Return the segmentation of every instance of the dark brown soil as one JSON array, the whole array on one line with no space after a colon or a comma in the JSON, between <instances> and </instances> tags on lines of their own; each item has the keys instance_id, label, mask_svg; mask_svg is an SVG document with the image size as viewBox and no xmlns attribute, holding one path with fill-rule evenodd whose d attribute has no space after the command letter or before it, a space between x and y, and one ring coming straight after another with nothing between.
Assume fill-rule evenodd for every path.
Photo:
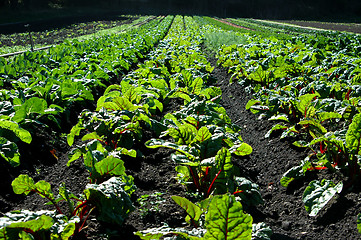
<instances>
[{"instance_id":1,"label":"dark brown soil","mask_svg":"<svg viewBox=\"0 0 361 240\"><path fill-rule=\"evenodd\" d=\"M344 32L342 31L356 33L361 33L361 24L351 23L341 23L321 22L304 21L288 20L276 20L279 22L292 24L301 26L305 27L309 27L323 29L328 30L339 31Z\"/></svg>"}]
</instances>

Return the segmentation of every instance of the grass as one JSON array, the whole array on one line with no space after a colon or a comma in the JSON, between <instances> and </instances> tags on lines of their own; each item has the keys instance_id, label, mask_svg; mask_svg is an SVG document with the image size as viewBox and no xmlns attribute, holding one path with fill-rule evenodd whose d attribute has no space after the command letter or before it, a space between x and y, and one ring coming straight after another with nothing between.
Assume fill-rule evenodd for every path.
<instances>
[{"instance_id":1,"label":"grass","mask_svg":"<svg viewBox=\"0 0 361 240\"><path fill-rule=\"evenodd\" d=\"M238 44L245 44L246 42L246 37L231 31L227 32L209 32L205 33L205 43L206 47L212 51L216 52L217 51L224 45L229 46L229 45Z\"/></svg>"}]
</instances>

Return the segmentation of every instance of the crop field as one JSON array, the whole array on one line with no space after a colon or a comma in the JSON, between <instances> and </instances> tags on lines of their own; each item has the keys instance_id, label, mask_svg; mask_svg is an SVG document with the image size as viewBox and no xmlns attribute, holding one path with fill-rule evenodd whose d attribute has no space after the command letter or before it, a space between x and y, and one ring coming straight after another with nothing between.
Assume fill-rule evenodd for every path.
<instances>
[{"instance_id":1,"label":"crop field","mask_svg":"<svg viewBox=\"0 0 361 240\"><path fill-rule=\"evenodd\" d=\"M0 239L49 240L163 239L206 240L241 239L267 240L316 239L361 239L361 167L361 36L341 28L330 31L273 22L246 18L222 18L199 16L166 15L162 16L126 16L114 21L81 23L62 28L1 34L0 63L0 211ZM37 50L29 51L30 34L34 37ZM36 41L48 36L48 41Z\"/></svg>"}]
</instances>

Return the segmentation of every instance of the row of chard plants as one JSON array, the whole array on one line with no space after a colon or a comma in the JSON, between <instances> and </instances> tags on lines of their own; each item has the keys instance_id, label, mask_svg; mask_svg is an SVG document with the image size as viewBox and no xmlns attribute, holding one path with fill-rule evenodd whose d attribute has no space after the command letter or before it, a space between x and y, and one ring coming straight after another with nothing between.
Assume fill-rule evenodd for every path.
<instances>
[{"instance_id":1,"label":"row of chard plants","mask_svg":"<svg viewBox=\"0 0 361 240\"><path fill-rule=\"evenodd\" d=\"M134 207L130 197L136 188L133 177L126 174L125 162L143 158L139 145L144 144L149 148L169 148L175 150L170 159L163 161L173 161L178 165L175 169L179 183L185 185L191 200L177 196L172 196L173 200L185 210L188 227L171 228L167 225L134 233L142 239L269 239L271 231L264 223L253 224L252 216L243 210L263 202L257 185L241 176L237 168L232 162L232 155L245 156L252 152L252 148L242 140L239 127L232 123L225 110L219 103L222 90L211 85L209 74L213 69L201 52L202 34L198 26L191 17L182 18L178 15L174 20L168 35L160 42L155 50L149 53L145 62L138 65L138 69L125 76L119 84L110 85L99 99L95 111L84 110L80 115L79 121L72 129L67 138L70 146L81 136L82 143L75 147L69 157L69 165L76 161L82 161L89 172L90 182L81 196L74 196L64 185L59 188L59 196L55 198L48 183L41 181L35 183L28 175L21 175L12 183L15 193L22 194L36 192L45 197L55 206L56 211L45 211L31 212L23 210L6 214L1 220L3 224L0 233L3 239L13 236L24 239L43 239L48 236L52 239L66 239L82 230L90 213L94 213L99 221L115 224L121 226ZM174 99L181 99L185 103L172 113L163 114L163 109ZM69 214L63 213L59 202L66 202ZM148 140L144 132L152 132L153 138Z\"/></svg>"},{"instance_id":2,"label":"row of chard plants","mask_svg":"<svg viewBox=\"0 0 361 240\"><path fill-rule=\"evenodd\" d=\"M28 144L32 143L32 136L34 132L50 128L60 133L63 127L71 124L71 114L74 109L84 107L96 98L99 91L103 91L109 85L121 77L148 52L153 45L163 37L170 22L169 18L163 21L159 18L139 28L120 34L113 34L94 39L82 41L74 40L53 47L46 51L30 52L11 58L0 58L0 156L14 166L18 166L20 162L20 153L17 145L22 142Z\"/></svg>"},{"instance_id":3,"label":"row of chard plants","mask_svg":"<svg viewBox=\"0 0 361 240\"><path fill-rule=\"evenodd\" d=\"M116 35L115 34L81 42L77 41L69 42L52 48L47 52L30 52L23 55L9 60L1 59L0 71L3 88L1 92L2 102L0 133L1 139L1 156L13 166L19 165L19 155L16 141L31 142L31 130L36 126L49 127L47 120L51 120L61 126L59 113L70 112L72 104L80 104L94 100L95 91L104 88L112 82L124 76L131 66L139 62L167 33L174 17L170 16L163 19L158 19L130 32ZM48 204L53 206L56 211L42 210L37 211L19 210L6 213L0 219L0 239L53 239L65 240L71 237L75 238L86 225L87 219L96 208L96 217L101 221L121 224L126 216L133 207L129 196L135 189L132 177L126 175L123 163L119 158L121 154L133 155L133 151L115 147L114 152L99 142L94 141L75 150L75 156L82 148L87 150L81 157L89 173L90 184L86 188L81 196L77 196L69 191L64 183L59 187L57 197L53 191L49 182L41 180L36 182L28 175L21 174L11 183L15 193L27 195L31 193L36 193L48 200ZM118 178L108 178L115 174ZM104 109L99 112L108 114ZM136 110L135 115L142 117ZM113 113L114 121L118 120ZM67 142L71 143L71 136Z\"/></svg>"},{"instance_id":4,"label":"row of chard plants","mask_svg":"<svg viewBox=\"0 0 361 240\"><path fill-rule=\"evenodd\" d=\"M286 138L292 141L295 146L309 149L309 155L285 173L280 181L282 186L287 187L295 180L304 178L309 171L316 171L327 169L332 173L333 178L339 178L338 182L326 179L311 181L305 190L302 199L310 216L316 216L325 205L339 193L345 192L360 181L361 172L360 168L361 160L361 92L360 43L361 39L358 35L344 34L336 34L309 36L300 35L289 39L264 38L245 34L248 43L239 45L225 46L217 53L218 63L227 68L232 74L231 82L235 80L253 94L253 99L249 101L246 107L261 118L275 122L274 126L269 130L265 137L269 137L273 134L279 133L281 138ZM358 219L358 225L360 221L360 214Z\"/></svg>"}]
</instances>

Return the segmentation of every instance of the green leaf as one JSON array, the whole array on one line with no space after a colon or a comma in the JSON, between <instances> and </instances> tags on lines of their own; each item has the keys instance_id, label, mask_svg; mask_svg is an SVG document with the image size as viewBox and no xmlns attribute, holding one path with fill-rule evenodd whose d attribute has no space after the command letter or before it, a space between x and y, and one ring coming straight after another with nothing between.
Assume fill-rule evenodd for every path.
<instances>
[{"instance_id":1,"label":"green leaf","mask_svg":"<svg viewBox=\"0 0 361 240\"><path fill-rule=\"evenodd\" d=\"M302 199L305 205L306 210L309 214L311 216L316 216L321 209L334 197L336 193L340 193L341 192L343 187L343 182L339 182L336 186L332 181L324 179L322 181L316 180L311 181L308 186L305 190L303 194L303 198Z\"/></svg>"},{"instance_id":2,"label":"green leaf","mask_svg":"<svg viewBox=\"0 0 361 240\"><path fill-rule=\"evenodd\" d=\"M13 122L8 120L0 119L0 128L5 129L6 129L13 132L20 140L26 143L30 144L32 140L32 136L31 136L30 132L22 128L17 124L19 123Z\"/></svg>"},{"instance_id":3,"label":"green leaf","mask_svg":"<svg viewBox=\"0 0 361 240\"><path fill-rule=\"evenodd\" d=\"M116 158L113 156L109 156L95 164L95 169L99 177L110 176L120 176L125 174L125 170L124 163L121 159ZM93 175L92 178L94 177Z\"/></svg>"},{"instance_id":4,"label":"green leaf","mask_svg":"<svg viewBox=\"0 0 361 240\"><path fill-rule=\"evenodd\" d=\"M356 115L355 115L350 125L346 134L346 144L348 148L358 151L356 154L360 154L361 152L361 113L360 113Z\"/></svg>"},{"instance_id":5,"label":"green leaf","mask_svg":"<svg viewBox=\"0 0 361 240\"><path fill-rule=\"evenodd\" d=\"M132 104L129 100L123 97L116 97L110 102L104 102L104 104L105 105L96 107L99 108L103 107L107 109L115 111L116 110L123 110L134 111L138 108L136 106Z\"/></svg>"},{"instance_id":6,"label":"green leaf","mask_svg":"<svg viewBox=\"0 0 361 240\"><path fill-rule=\"evenodd\" d=\"M234 194L238 197L240 197L242 204L246 206L256 206L264 203L263 199L260 192L259 186L255 183L243 177L235 177L235 181L237 185L236 191L240 193L238 193Z\"/></svg>"},{"instance_id":7,"label":"green leaf","mask_svg":"<svg viewBox=\"0 0 361 240\"><path fill-rule=\"evenodd\" d=\"M279 124L274 125L265 135L265 138L269 138L273 131L278 130L284 130L288 128L288 126Z\"/></svg>"},{"instance_id":8,"label":"green leaf","mask_svg":"<svg viewBox=\"0 0 361 240\"><path fill-rule=\"evenodd\" d=\"M207 232L204 237L204 240L214 240L225 239L229 240L236 239L240 240L244 239L251 240L252 230L252 216L243 212L243 208L241 203L236 201L234 196L226 194L224 195L217 195L213 197L208 208L208 211L205 217L206 223Z\"/></svg>"},{"instance_id":9,"label":"green leaf","mask_svg":"<svg viewBox=\"0 0 361 240\"><path fill-rule=\"evenodd\" d=\"M86 198L96 206L98 213L97 218L101 221L113 224L117 224L121 226L128 215L134 208L131 200L128 194L124 190L125 184L120 177L112 177L107 181L100 184L88 184L84 191Z\"/></svg>"},{"instance_id":10,"label":"green leaf","mask_svg":"<svg viewBox=\"0 0 361 240\"><path fill-rule=\"evenodd\" d=\"M50 200L54 200L54 195L51 189L51 185L47 182L43 180L41 180L35 184L33 179L27 175L22 174L17 177L17 178L13 180L12 185L14 193L19 194L23 194L27 195L32 191L33 191L37 192L40 196L44 198L48 198Z\"/></svg>"},{"instance_id":11,"label":"green leaf","mask_svg":"<svg viewBox=\"0 0 361 240\"><path fill-rule=\"evenodd\" d=\"M4 158L7 161L13 166L15 167L20 165L20 154L17 145L13 142L7 140L6 138L0 137L0 156Z\"/></svg>"},{"instance_id":12,"label":"green leaf","mask_svg":"<svg viewBox=\"0 0 361 240\"><path fill-rule=\"evenodd\" d=\"M268 227L265 223L261 222L262 223L253 224L252 227L252 240L270 240L273 233L270 227Z\"/></svg>"},{"instance_id":13,"label":"green leaf","mask_svg":"<svg viewBox=\"0 0 361 240\"><path fill-rule=\"evenodd\" d=\"M196 223L199 221L200 217L203 212L202 211L198 206L191 202L187 199L182 197L176 196L172 196L171 198L186 211L191 220L195 222Z\"/></svg>"},{"instance_id":14,"label":"green leaf","mask_svg":"<svg viewBox=\"0 0 361 240\"><path fill-rule=\"evenodd\" d=\"M318 117L320 121L321 122L325 121L329 119L338 119L342 118L342 115L336 112L321 112L317 114Z\"/></svg>"},{"instance_id":15,"label":"green leaf","mask_svg":"<svg viewBox=\"0 0 361 240\"><path fill-rule=\"evenodd\" d=\"M32 119L31 114L35 113L41 115L45 114L45 109L46 111L47 105L46 101L47 100L36 97L31 97L33 98L28 99L20 106L15 108L16 111L14 116L12 120L19 123L25 120L26 119Z\"/></svg>"},{"instance_id":16,"label":"green leaf","mask_svg":"<svg viewBox=\"0 0 361 240\"><path fill-rule=\"evenodd\" d=\"M196 142L196 141L201 143L202 142L203 142L211 138L212 136L212 135L208 129L207 127L203 127L199 129L195 138L193 141Z\"/></svg>"},{"instance_id":17,"label":"green leaf","mask_svg":"<svg viewBox=\"0 0 361 240\"><path fill-rule=\"evenodd\" d=\"M194 156L183 149L181 146L174 143L168 142L164 140L160 139L150 139L152 140L148 140L145 144L148 148L155 148L164 147L176 150L181 153L190 158L193 159L196 157Z\"/></svg>"},{"instance_id":18,"label":"green leaf","mask_svg":"<svg viewBox=\"0 0 361 240\"><path fill-rule=\"evenodd\" d=\"M300 101L297 103L297 107L300 113L304 116L313 116L315 113L315 108L312 106L312 102L315 97L319 97L320 95L317 93L313 94L309 94L301 95L299 98Z\"/></svg>"},{"instance_id":19,"label":"green leaf","mask_svg":"<svg viewBox=\"0 0 361 240\"><path fill-rule=\"evenodd\" d=\"M295 166L290 169L285 173L283 175L280 181L281 185L284 187L288 187L288 186L293 180L298 179L299 179L305 176L304 174L303 167L304 166Z\"/></svg>"},{"instance_id":20,"label":"green leaf","mask_svg":"<svg viewBox=\"0 0 361 240\"><path fill-rule=\"evenodd\" d=\"M31 191L35 189L35 183L33 179L27 175L21 174L23 175L19 175L16 179L13 180L11 185L12 185L14 193L19 194L23 194L28 195Z\"/></svg>"},{"instance_id":21,"label":"green leaf","mask_svg":"<svg viewBox=\"0 0 361 240\"><path fill-rule=\"evenodd\" d=\"M235 154L239 156L244 156L249 155L251 154L253 150L251 146L246 143L243 143L235 145L230 149L230 152Z\"/></svg>"},{"instance_id":22,"label":"green leaf","mask_svg":"<svg viewBox=\"0 0 361 240\"><path fill-rule=\"evenodd\" d=\"M54 200L54 195L52 191L50 183L47 182L43 180L39 180L35 185L35 189L38 193L38 194L44 198L48 198L49 199Z\"/></svg>"}]
</instances>

